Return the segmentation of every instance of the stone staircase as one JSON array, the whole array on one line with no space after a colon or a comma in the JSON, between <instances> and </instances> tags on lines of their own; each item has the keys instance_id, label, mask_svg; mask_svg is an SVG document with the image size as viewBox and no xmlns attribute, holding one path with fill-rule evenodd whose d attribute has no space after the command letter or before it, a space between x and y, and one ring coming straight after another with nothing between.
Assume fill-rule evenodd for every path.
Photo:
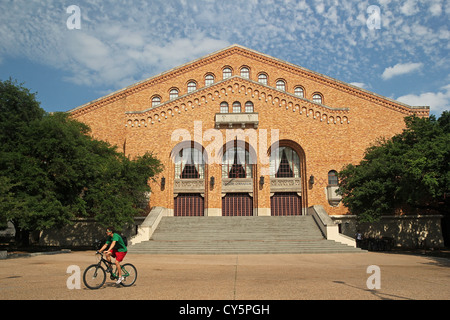
<instances>
[{"instance_id":1,"label":"stone staircase","mask_svg":"<svg viewBox=\"0 0 450 320\"><path fill-rule=\"evenodd\" d=\"M156 254L283 254L318 253L363 252L362 250L330 240L326 240L311 216L289 216L287 217L163 217L157 228L149 241L144 241L129 247L129 253Z\"/></svg>"}]
</instances>

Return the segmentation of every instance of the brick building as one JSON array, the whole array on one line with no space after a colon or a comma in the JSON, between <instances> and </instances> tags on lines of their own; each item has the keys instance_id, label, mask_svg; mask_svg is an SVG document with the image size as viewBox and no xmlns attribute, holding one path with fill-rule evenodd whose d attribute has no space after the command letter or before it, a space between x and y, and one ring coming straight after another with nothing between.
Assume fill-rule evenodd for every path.
<instances>
[{"instance_id":1,"label":"brick building","mask_svg":"<svg viewBox=\"0 0 450 320\"><path fill-rule=\"evenodd\" d=\"M192 215L218 216L225 215L302 215L311 205L322 205L330 215L342 215L348 213L335 192L337 183L336 172L349 163L359 163L367 147L381 137L391 137L404 129L404 117L410 115L429 116L429 107L412 107L301 67L237 45L234 45L145 80L69 111L73 117L89 125L95 138L106 140L131 157L150 151L161 160L165 169L151 184L150 205L168 208L175 216Z\"/></svg>"}]
</instances>

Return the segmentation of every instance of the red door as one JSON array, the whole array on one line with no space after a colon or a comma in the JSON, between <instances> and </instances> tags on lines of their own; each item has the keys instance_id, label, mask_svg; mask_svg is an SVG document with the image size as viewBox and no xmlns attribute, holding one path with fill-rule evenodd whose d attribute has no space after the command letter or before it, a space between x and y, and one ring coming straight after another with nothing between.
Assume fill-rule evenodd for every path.
<instances>
[{"instance_id":1,"label":"red door","mask_svg":"<svg viewBox=\"0 0 450 320\"><path fill-rule=\"evenodd\" d=\"M203 197L199 194L180 194L175 198L174 205L174 216L204 216L204 201Z\"/></svg>"},{"instance_id":2,"label":"red door","mask_svg":"<svg viewBox=\"0 0 450 320\"><path fill-rule=\"evenodd\" d=\"M271 197L271 215L274 216L301 215L302 210L301 209L301 197L297 193L282 192L276 193Z\"/></svg>"},{"instance_id":3,"label":"red door","mask_svg":"<svg viewBox=\"0 0 450 320\"><path fill-rule=\"evenodd\" d=\"M222 216L253 216L253 199L246 193L227 193L225 197L222 198Z\"/></svg>"}]
</instances>

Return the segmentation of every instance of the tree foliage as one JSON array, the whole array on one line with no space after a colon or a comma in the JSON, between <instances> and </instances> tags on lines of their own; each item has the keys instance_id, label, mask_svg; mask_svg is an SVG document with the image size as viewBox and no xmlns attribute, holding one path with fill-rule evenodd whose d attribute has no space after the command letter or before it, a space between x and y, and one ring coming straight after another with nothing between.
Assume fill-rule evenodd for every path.
<instances>
[{"instance_id":1,"label":"tree foliage","mask_svg":"<svg viewBox=\"0 0 450 320\"><path fill-rule=\"evenodd\" d=\"M400 212L409 213L417 213L438 212L444 214L448 214L450 208L449 204L450 190L450 112L445 111L437 121L433 115L428 118L410 117L405 118L406 128L403 132L388 140L381 139L373 146L367 149L363 160L357 165L349 164L339 173L340 183L340 192L343 197L343 203L354 214L358 215L360 221L372 222L378 220L381 216Z\"/></svg>"},{"instance_id":2,"label":"tree foliage","mask_svg":"<svg viewBox=\"0 0 450 320\"><path fill-rule=\"evenodd\" d=\"M9 80L0 83L0 222L12 221L16 229L16 235L26 234L31 231L40 230L67 225L74 217L93 217L104 226L111 225L119 229L132 222L132 217L141 213L142 205L150 189L148 181L162 170L162 164L149 153L132 160L117 152L116 148L103 141L93 139L89 134L90 130L88 126L70 118L66 113L47 114L41 109L33 94L16 82Z\"/></svg>"}]
</instances>

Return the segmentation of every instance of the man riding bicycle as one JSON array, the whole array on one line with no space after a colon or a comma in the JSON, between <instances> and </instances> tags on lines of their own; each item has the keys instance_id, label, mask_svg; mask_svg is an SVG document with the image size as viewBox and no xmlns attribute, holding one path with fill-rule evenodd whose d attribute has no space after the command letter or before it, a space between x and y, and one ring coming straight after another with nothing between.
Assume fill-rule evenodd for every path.
<instances>
[{"instance_id":1,"label":"man riding bicycle","mask_svg":"<svg viewBox=\"0 0 450 320\"><path fill-rule=\"evenodd\" d=\"M119 234L115 233L113 228L109 227L106 231L108 237L105 244L99 251L101 253L110 245L108 250L105 253L106 259L111 263L111 257L115 257L115 264L117 268L118 278L116 284L120 284L124 279L121 273L120 263L124 258L127 253L127 248L122 238Z\"/></svg>"}]
</instances>

